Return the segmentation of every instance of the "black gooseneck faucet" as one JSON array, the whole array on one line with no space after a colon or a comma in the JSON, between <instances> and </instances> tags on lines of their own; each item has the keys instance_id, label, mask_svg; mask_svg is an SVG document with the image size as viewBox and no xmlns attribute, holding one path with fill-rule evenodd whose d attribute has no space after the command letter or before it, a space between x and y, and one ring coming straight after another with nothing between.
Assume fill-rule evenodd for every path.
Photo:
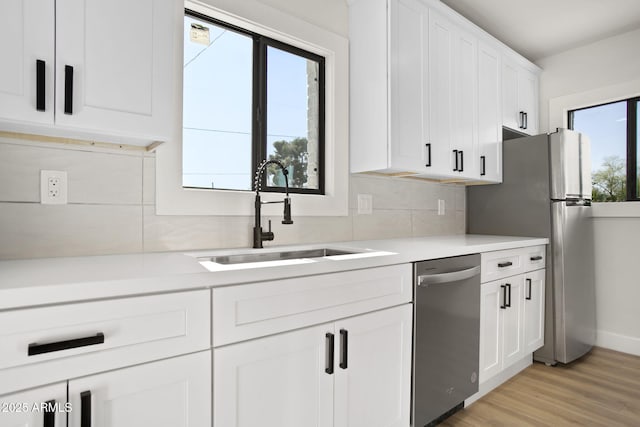
<instances>
[{"instance_id":1,"label":"black gooseneck faucet","mask_svg":"<svg viewBox=\"0 0 640 427\"><path fill-rule=\"evenodd\" d=\"M270 241L274 239L274 234L271 230L271 222L269 219L269 228L267 232L263 232L261 225L261 204L284 203L284 216L282 224L293 224L291 217L291 201L288 192L288 171L281 162L274 160L264 160L258 167L254 178L255 198L255 224L253 230L253 248L263 248L263 241ZM261 189L262 178L265 168L270 164L275 164L282 169L285 180L285 190L286 194L284 200L278 201L272 201L262 202L259 194Z\"/></svg>"}]
</instances>

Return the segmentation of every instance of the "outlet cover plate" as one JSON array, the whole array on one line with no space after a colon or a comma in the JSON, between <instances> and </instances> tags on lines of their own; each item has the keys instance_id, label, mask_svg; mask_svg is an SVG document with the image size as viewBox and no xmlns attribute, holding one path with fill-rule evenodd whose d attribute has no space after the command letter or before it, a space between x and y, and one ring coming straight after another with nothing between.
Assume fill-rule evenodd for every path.
<instances>
[{"instance_id":1,"label":"outlet cover plate","mask_svg":"<svg viewBox=\"0 0 640 427\"><path fill-rule=\"evenodd\" d=\"M372 215L372 194L357 194L357 213L360 215Z\"/></svg>"},{"instance_id":2,"label":"outlet cover plate","mask_svg":"<svg viewBox=\"0 0 640 427\"><path fill-rule=\"evenodd\" d=\"M67 204L67 171L41 170L40 190L41 196L41 204Z\"/></svg>"}]
</instances>

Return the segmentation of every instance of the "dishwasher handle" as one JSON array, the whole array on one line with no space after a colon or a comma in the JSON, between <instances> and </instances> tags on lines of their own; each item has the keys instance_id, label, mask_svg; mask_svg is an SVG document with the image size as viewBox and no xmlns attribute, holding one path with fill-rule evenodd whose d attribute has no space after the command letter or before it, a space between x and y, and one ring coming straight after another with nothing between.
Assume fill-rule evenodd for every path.
<instances>
[{"instance_id":1,"label":"dishwasher handle","mask_svg":"<svg viewBox=\"0 0 640 427\"><path fill-rule=\"evenodd\" d=\"M417 278L417 286L426 286L430 284L442 284L446 283L455 282L467 279L480 274L480 266L475 266L470 268L452 272L435 274L419 275Z\"/></svg>"}]
</instances>

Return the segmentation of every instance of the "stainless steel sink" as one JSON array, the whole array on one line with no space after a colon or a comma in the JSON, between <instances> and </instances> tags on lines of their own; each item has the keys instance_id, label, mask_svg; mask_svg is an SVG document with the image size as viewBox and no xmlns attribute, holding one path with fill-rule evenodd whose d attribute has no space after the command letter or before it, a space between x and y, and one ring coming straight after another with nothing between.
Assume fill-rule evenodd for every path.
<instances>
[{"instance_id":1,"label":"stainless steel sink","mask_svg":"<svg viewBox=\"0 0 640 427\"><path fill-rule=\"evenodd\" d=\"M341 255L347 255L359 253L359 252L338 249L324 248L319 249L297 250L293 250L277 252L271 252L251 253L227 255L203 257L199 257L197 261L209 261L218 264L227 265L262 262L300 259L309 258L318 258Z\"/></svg>"}]
</instances>

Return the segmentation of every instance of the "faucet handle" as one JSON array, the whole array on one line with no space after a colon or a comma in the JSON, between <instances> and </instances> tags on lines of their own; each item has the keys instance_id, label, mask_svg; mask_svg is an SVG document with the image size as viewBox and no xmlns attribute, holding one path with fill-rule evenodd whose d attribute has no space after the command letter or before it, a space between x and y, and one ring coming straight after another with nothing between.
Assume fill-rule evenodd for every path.
<instances>
[{"instance_id":1,"label":"faucet handle","mask_svg":"<svg viewBox=\"0 0 640 427\"><path fill-rule=\"evenodd\" d=\"M271 230L271 219L269 219L268 222L268 231L270 234Z\"/></svg>"}]
</instances>

